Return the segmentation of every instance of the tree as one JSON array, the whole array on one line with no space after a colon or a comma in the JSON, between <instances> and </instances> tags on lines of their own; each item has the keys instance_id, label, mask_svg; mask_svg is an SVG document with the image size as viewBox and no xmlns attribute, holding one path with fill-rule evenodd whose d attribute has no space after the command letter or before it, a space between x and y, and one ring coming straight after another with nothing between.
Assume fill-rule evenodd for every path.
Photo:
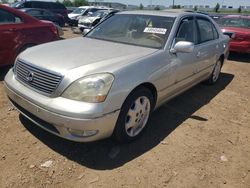
<instances>
[{"instance_id":1,"label":"tree","mask_svg":"<svg viewBox=\"0 0 250 188\"><path fill-rule=\"evenodd\" d=\"M73 3L69 0L63 0L63 2L61 3L63 3L65 7L72 7L73 5Z\"/></svg>"},{"instance_id":2,"label":"tree","mask_svg":"<svg viewBox=\"0 0 250 188\"><path fill-rule=\"evenodd\" d=\"M217 3L214 9L216 13L217 12L218 12L220 8L220 4L218 3Z\"/></svg>"},{"instance_id":3,"label":"tree","mask_svg":"<svg viewBox=\"0 0 250 188\"><path fill-rule=\"evenodd\" d=\"M194 10L195 12L199 10L198 9L197 4L194 8Z\"/></svg>"},{"instance_id":4,"label":"tree","mask_svg":"<svg viewBox=\"0 0 250 188\"><path fill-rule=\"evenodd\" d=\"M160 10L160 8L161 7L157 6L153 9L156 10Z\"/></svg>"},{"instance_id":5,"label":"tree","mask_svg":"<svg viewBox=\"0 0 250 188\"><path fill-rule=\"evenodd\" d=\"M141 3L139 7L140 10L143 10L144 8L143 4Z\"/></svg>"},{"instance_id":6,"label":"tree","mask_svg":"<svg viewBox=\"0 0 250 188\"><path fill-rule=\"evenodd\" d=\"M6 4L10 3L9 2L8 0L1 0L0 3L1 5L1 3Z\"/></svg>"},{"instance_id":7,"label":"tree","mask_svg":"<svg viewBox=\"0 0 250 188\"><path fill-rule=\"evenodd\" d=\"M74 0L73 4L75 7L84 6L88 5L88 2L85 0Z\"/></svg>"},{"instance_id":8,"label":"tree","mask_svg":"<svg viewBox=\"0 0 250 188\"><path fill-rule=\"evenodd\" d=\"M237 13L240 13L242 12L242 7L240 5L237 11L239 12Z\"/></svg>"}]
</instances>

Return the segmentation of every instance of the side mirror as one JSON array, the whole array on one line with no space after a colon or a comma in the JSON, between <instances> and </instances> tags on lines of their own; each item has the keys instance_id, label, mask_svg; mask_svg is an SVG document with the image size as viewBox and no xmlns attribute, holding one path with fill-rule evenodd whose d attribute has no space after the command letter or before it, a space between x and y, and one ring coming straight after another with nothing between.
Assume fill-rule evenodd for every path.
<instances>
[{"instance_id":1,"label":"side mirror","mask_svg":"<svg viewBox=\"0 0 250 188\"><path fill-rule=\"evenodd\" d=\"M180 41L176 43L172 49L170 49L170 52L173 53L179 53L177 52L185 53L189 53L193 52L194 48L194 43L186 41Z\"/></svg>"},{"instance_id":2,"label":"side mirror","mask_svg":"<svg viewBox=\"0 0 250 188\"><path fill-rule=\"evenodd\" d=\"M235 37L235 33L231 32L223 32L223 34L229 36L229 38L234 39Z\"/></svg>"},{"instance_id":3,"label":"side mirror","mask_svg":"<svg viewBox=\"0 0 250 188\"><path fill-rule=\"evenodd\" d=\"M84 29L82 33L84 37L91 29Z\"/></svg>"}]
</instances>

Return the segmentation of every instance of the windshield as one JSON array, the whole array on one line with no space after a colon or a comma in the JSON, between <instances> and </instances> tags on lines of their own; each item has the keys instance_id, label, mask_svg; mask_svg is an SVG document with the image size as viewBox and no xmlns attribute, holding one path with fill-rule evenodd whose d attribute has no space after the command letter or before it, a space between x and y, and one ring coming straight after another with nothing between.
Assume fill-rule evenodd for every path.
<instances>
[{"instance_id":1,"label":"windshield","mask_svg":"<svg viewBox=\"0 0 250 188\"><path fill-rule=\"evenodd\" d=\"M10 6L14 8L18 8L21 3L22 5L22 2L17 2L10 5Z\"/></svg>"},{"instance_id":2,"label":"windshield","mask_svg":"<svg viewBox=\"0 0 250 188\"><path fill-rule=\"evenodd\" d=\"M220 18L219 24L220 26L229 27L235 27L246 28L250 28L250 19L244 18L222 18L221 20Z\"/></svg>"},{"instance_id":3,"label":"windshield","mask_svg":"<svg viewBox=\"0 0 250 188\"><path fill-rule=\"evenodd\" d=\"M144 15L140 15L118 14L111 17L103 22L91 31L88 33L86 37L116 42L120 43L124 43L133 45L140 46L155 48L163 48L166 42L171 29L175 19L176 18L159 16Z\"/></svg>"},{"instance_id":4,"label":"windshield","mask_svg":"<svg viewBox=\"0 0 250 188\"><path fill-rule=\"evenodd\" d=\"M74 14L81 14L87 9L83 8L77 8L71 13Z\"/></svg>"}]
</instances>

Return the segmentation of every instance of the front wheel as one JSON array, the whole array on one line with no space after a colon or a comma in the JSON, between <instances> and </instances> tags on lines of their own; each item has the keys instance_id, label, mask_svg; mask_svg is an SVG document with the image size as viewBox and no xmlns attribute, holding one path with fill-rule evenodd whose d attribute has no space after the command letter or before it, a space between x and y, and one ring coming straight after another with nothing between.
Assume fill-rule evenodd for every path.
<instances>
[{"instance_id":1,"label":"front wheel","mask_svg":"<svg viewBox=\"0 0 250 188\"><path fill-rule=\"evenodd\" d=\"M216 83L219 78L221 72L222 64L221 60L218 60L216 63L212 73L210 77L207 81L207 83L211 85Z\"/></svg>"},{"instance_id":2,"label":"front wheel","mask_svg":"<svg viewBox=\"0 0 250 188\"><path fill-rule=\"evenodd\" d=\"M122 142L129 142L133 140L134 140L141 135L146 126L153 108L154 100L151 92L147 89L143 87L141 87L137 89L131 94L130 94L124 103L121 109L116 125L113 135L113 136L117 141Z\"/></svg>"}]
</instances>

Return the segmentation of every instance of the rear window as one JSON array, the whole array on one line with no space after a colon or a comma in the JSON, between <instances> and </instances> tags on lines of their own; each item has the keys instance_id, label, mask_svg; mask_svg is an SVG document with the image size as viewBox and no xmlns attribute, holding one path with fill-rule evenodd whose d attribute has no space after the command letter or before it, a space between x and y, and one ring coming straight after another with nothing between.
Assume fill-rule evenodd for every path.
<instances>
[{"instance_id":1,"label":"rear window","mask_svg":"<svg viewBox=\"0 0 250 188\"><path fill-rule=\"evenodd\" d=\"M219 24L220 26L225 27L235 27L246 28L250 28L250 17L249 19L245 18L235 17L231 17L233 18L224 18L220 19Z\"/></svg>"}]
</instances>

